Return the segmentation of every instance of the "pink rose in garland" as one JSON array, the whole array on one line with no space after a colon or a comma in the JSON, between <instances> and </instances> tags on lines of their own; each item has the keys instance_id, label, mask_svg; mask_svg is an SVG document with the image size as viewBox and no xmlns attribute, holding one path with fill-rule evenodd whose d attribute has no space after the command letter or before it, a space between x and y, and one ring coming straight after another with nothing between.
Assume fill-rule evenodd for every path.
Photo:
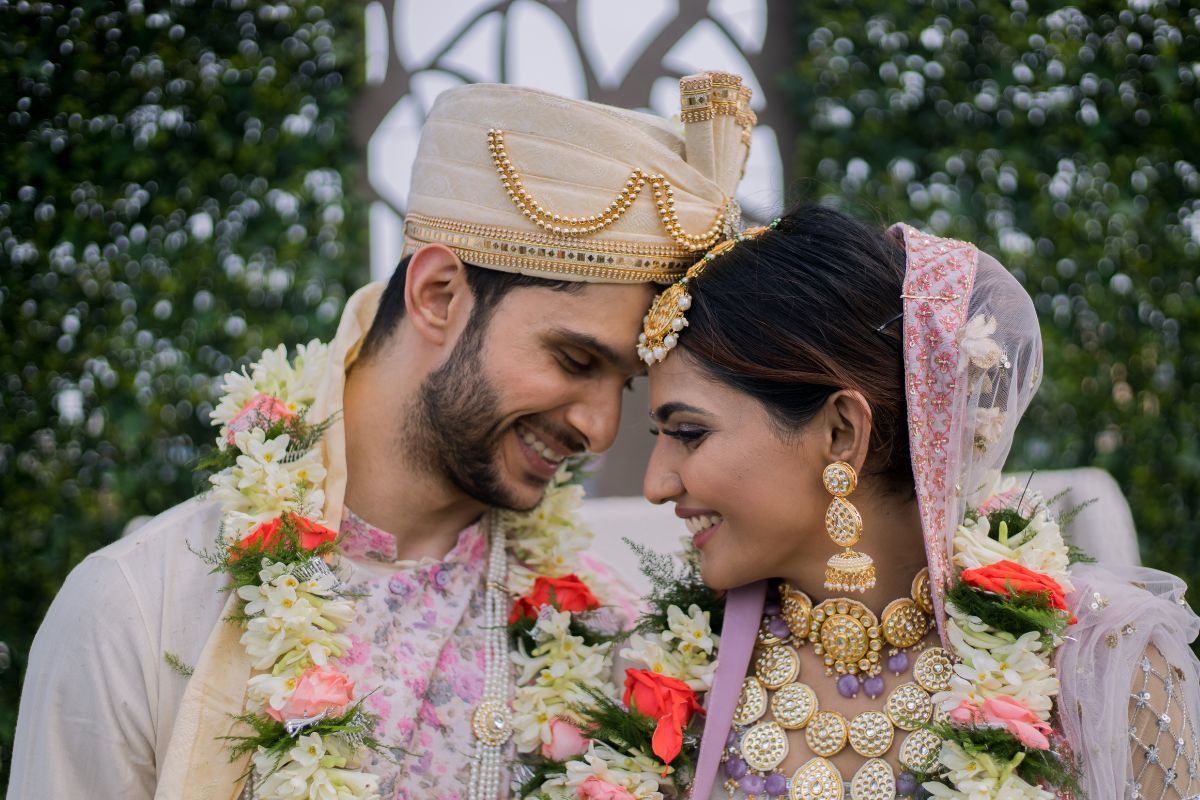
<instances>
[{"instance_id":1,"label":"pink rose in garland","mask_svg":"<svg viewBox=\"0 0 1200 800\"><path fill-rule=\"evenodd\" d=\"M680 752L682 745L682 732L694 713L704 713L693 690L681 680L647 670L626 669L624 703L629 709L658 720L652 740L652 750L665 764L669 764Z\"/></svg>"},{"instance_id":2,"label":"pink rose in garland","mask_svg":"<svg viewBox=\"0 0 1200 800\"><path fill-rule=\"evenodd\" d=\"M1012 561L1002 560L990 565L963 571L960 577L967 585L1008 598L1014 593L1043 595L1047 597L1049 606L1065 612L1069 611L1066 605L1064 591L1059 583L1049 576L1031 570ZM1070 621L1073 625L1077 620L1072 613Z\"/></svg>"},{"instance_id":3,"label":"pink rose in garland","mask_svg":"<svg viewBox=\"0 0 1200 800\"><path fill-rule=\"evenodd\" d=\"M638 800L625 789L619 786L595 776L590 776L577 788L576 797L580 800Z\"/></svg>"},{"instance_id":4,"label":"pink rose in garland","mask_svg":"<svg viewBox=\"0 0 1200 800\"><path fill-rule=\"evenodd\" d=\"M352 700L354 683L338 670L327 666L313 666L301 674L294 691L282 708L277 710L268 705L265 712L278 721L301 719L312 719L321 715L336 716L342 713Z\"/></svg>"},{"instance_id":5,"label":"pink rose in garland","mask_svg":"<svg viewBox=\"0 0 1200 800\"><path fill-rule=\"evenodd\" d=\"M958 725L973 725L1006 729L1024 745L1033 749L1045 750L1050 748L1049 736L1052 732L1052 728L1044 722L1034 713L1014 698L1004 695L999 695L985 700L981 708L964 701L950 713L950 719Z\"/></svg>"},{"instance_id":6,"label":"pink rose in garland","mask_svg":"<svg viewBox=\"0 0 1200 800\"><path fill-rule=\"evenodd\" d=\"M559 719L552 719L549 724L551 740L542 745L542 756L554 761L565 761L587 751L590 740L582 734L576 726L567 720Z\"/></svg>"},{"instance_id":7,"label":"pink rose in garland","mask_svg":"<svg viewBox=\"0 0 1200 800\"><path fill-rule=\"evenodd\" d=\"M268 428L276 421L290 421L296 417L280 399L271 395L257 394L246 403L227 423L227 441L233 445L236 433L257 428Z\"/></svg>"}]
</instances>

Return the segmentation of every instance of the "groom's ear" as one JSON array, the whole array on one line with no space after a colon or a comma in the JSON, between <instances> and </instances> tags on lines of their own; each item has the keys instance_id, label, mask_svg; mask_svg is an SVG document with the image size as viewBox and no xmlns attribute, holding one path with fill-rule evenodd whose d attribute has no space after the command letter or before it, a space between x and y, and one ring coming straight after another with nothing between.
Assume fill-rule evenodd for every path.
<instances>
[{"instance_id":1,"label":"groom's ear","mask_svg":"<svg viewBox=\"0 0 1200 800\"><path fill-rule=\"evenodd\" d=\"M840 461L848 463L861 475L869 452L872 427L872 413L868 402L860 392L853 390L839 390L829 397L822 408L821 414L824 455L829 463Z\"/></svg>"},{"instance_id":2,"label":"groom's ear","mask_svg":"<svg viewBox=\"0 0 1200 800\"><path fill-rule=\"evenodd\" d=\"M435 346L443 346L454 342L469 318L474 299L467 282L465 265L452 250L440 244L430 244L422 247L413 255L409 264L405 288L406 319L421 338Z\"/></svg>"}]
</instances>

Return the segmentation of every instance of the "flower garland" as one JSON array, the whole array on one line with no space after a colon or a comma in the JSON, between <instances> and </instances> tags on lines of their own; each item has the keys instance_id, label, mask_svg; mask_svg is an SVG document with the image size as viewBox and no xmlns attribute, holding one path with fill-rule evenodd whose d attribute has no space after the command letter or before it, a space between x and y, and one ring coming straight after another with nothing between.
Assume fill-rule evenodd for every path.
<instances>
[{"instance_id":1,"label":"flower garland","mask_svg":"<svg viewBox=\"0 0 1200 800\"><path fill-rule=\"evenodd\" d=\"M350 645L342 631L355 618L353 599L325 562L336 550L337 534L322 517L325 472L317 444L329 423L306 420L328 360L328 347L316 340L300 347L291 363L283 346L267 351L250 369L225 375L222 398L211 416L219 429L216 452L206 465L218 471L209 479L223 515L216 552L206 556L217 570L230 574L230 587L243 603L235 619L245 626L240 640L256 671L246 686L246 713L236 717L253 733L231 738L231 756L251 753L255 798L327 797L342 800L378 799L378 778L359 769L365 748L378 748L372 716L363 712L352 681L336 665Z\"/></svg>"},{"instance_id":2,"label":"flower garland","mask_svg":"<svg viewBox=\"0 0 1200 800\"><path fill-rule=\"evenodd\" d=\"M968 513L955 532L953 564L960 572L946 596L947 632L957 661L949 689L932 698L948 718L932 728L944 739L938 754L938 770L922 785L936 798L1002 798L1006 800L1051 800L1078 792L1077 774L1067 743L1056 731L1055 702L1060 685L1052 662L1067 627L1076 621L1066 606L1065 594L1073 590L1069 577L1070 550L1062 538L1060 524L1049 515L1047 502L1037 493L1023 492L1010 483L994 490L992 498Z\"/></svg>"},{"instance_id":3,"label":"flower garland","mask_svg":"<svg viewBox=\"0 0 1200 800\"><path fill-rule=\"evenodd\" d=\"M508 526L515 564L510 571L510 590L517 594L509 620L513 645L510 657L518 672L512 705L514 737L520 763L514 772L514 787L536 786L560 764L585 751L590 743L581 731L587 722L578 710L598 697L610 697L616 694L611 679L614 642L621 634L621 620L612 607L604 605L590 587L600 583L581 557L591 544L591 532L575 518L583 498L583 489L574 480L573 467L565 464L549 487L541 504L532 514L502 513L500 523Z\"/></svg>"},{"instance_id":4,"label":"flower garland","mask_svg":"<svg viewBox=\"0 0 1200 800\"><path fill-rule=\"evenodd\" d=\"M382 747L373 735L374 718L363 711L353 683L336 665L350 644L342 632L355 617L354 600L326 563L337 553L337 534L322 517L325 471L317 445L329 422L306 420L328 361L328 347L316 341L300 346L290 364L284 346L269 350L247 370L226 374L221 399L211 418L219 430L216 451L203 466L212 469L213 496L222 508L222 525L215 553L205 554L216 570L230 574L230 587L243 602L236 620L246 628L240 640L257 671L247 684L247 713L237 716L254 734L230 738L233 756L251 752L256 798L330 797L339 800L373 800L378 797L378 779L360 768L365 749ZM509 590L519 593L510 621L516 646L510 658L520 671L513 706L517 749L536 763L577 753L578 729L566 721L573 705L588 701L592 693L611 694L611 651L621 620L594 595L585 580L596 581L580 557L591 543L591 533L575 518L584 492L575 480L573 463L562 467L533 512L498 512L496 522L508 532L510 544Z\"/></svg>"},{"instance_id":5,"label":"flower garland","mask_svg":"<svg viewBox=\"0 0 1200 800\"><path fill-rule=\"evenodd\" d=\"M979 508L969 511L954 537L956 580L946 597L949 637L957 663L949 689L934 696L934 705L943 710L928 727L943 740L932 772L922 776L923 788L934 797L976 800L1046 800L1072 796L1078 787L1067 743L1054 732L1054 703L1059 687L1052 662L1065 628L1075 620L1066 608L1065 593L1072 590L1068 574L1069 550L1042 497L1006 486ZM642 569L653 585L646 612L620 655L634 665L626 670L624 695L594 693L589 704L569 708L573 747L549 751L535 782L525 784L519 796L541 800L660 800L687 796L699 747L701 695L712 686L720 640L722 602L702 583L694 551L684 554L681 568L669 557L641 551Z\"/></svg>"},{"instance_id":6,"label":"flower garland","mask_svg":"<svg viewBox=\"0 0 1200 800\"><path fill-rule=\"evenodd\" d=\"M541 800L655 800L681 796L689 782L699 733L688 729L703 712L698 699L712 684L720 638L714 631L713 620L720 621L723 607L716 594L703 585L695 558L686 558L681 568L673 558L634 547L653 586L648 609L618 655L632 666L625 669L623 691L608 681L597 681L547 723L551 737L536 770L530 770L516 796ZM537 625L558 626L572 622L557 614L540 617Z\"/></svg>"}]
</instances>

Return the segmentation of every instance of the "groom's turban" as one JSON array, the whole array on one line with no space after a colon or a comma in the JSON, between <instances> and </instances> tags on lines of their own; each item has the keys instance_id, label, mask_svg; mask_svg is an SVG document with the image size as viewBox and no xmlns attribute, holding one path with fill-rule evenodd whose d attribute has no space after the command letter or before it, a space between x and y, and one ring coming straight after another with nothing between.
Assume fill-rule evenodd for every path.
<instances>
[{"instance_id":1,"label":"groom's turban","mask_svg":"<svg viewBox=\"0 0 1200 800\"><path fill-rule=\"evenodd\" d=\"M668 121L649 114L565 98L516 86L474 84L446 91L437 98L423 129L414 166L405 229L405 255L428 243L444 243L468 264L554 279L606 282L672 282L712 246L736 233L741 221L733 195L745 166L754 114L748 108L750 91L735 74L707 73L682 79L680 121Z\"/></svg>"}]
</instances>

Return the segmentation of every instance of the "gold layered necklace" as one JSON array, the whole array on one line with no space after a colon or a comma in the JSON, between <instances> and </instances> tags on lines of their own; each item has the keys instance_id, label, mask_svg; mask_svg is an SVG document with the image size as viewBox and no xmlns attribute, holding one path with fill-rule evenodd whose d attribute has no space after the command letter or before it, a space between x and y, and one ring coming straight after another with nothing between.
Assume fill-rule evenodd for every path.
<instances>
[{"instance_id":1,"label":"gold layered necklace","mask_svg":"<svg viewBox=\"0 0 1200 800\"><path fill-rule=\"evenodd\" d=\"M931 628L933 611L926 569L913 580L911 596L890 602L878 616L861 601L834 597L814 605L807 594L782 583L777 600L769 600L759 629L752 674L744 680L723 758L726 789L733 798L739 790L749 799L789 797L793 800L885 800L912 795L917 788L915 775L932 770L941 741L924 727L935 716L931 694L948 689L954 665L943 647L921 648L922 641ZM851 721L836 710L821 708L815 691L800 679L799 648L811 644L824 663L826 676L836 677L838 693L849 700L862 691L871 699L883 698L886 689L883 671L911 678L893 688L879 708L859 713ZM791 749L787 731L801 731L813 757L788 777L778 770ZM848 746L867 760L847 782L830 760ZM898 740L897 731L904 733L897 758L904 771L898 776L884 757Z\"/></svg>"}]
</instances>

